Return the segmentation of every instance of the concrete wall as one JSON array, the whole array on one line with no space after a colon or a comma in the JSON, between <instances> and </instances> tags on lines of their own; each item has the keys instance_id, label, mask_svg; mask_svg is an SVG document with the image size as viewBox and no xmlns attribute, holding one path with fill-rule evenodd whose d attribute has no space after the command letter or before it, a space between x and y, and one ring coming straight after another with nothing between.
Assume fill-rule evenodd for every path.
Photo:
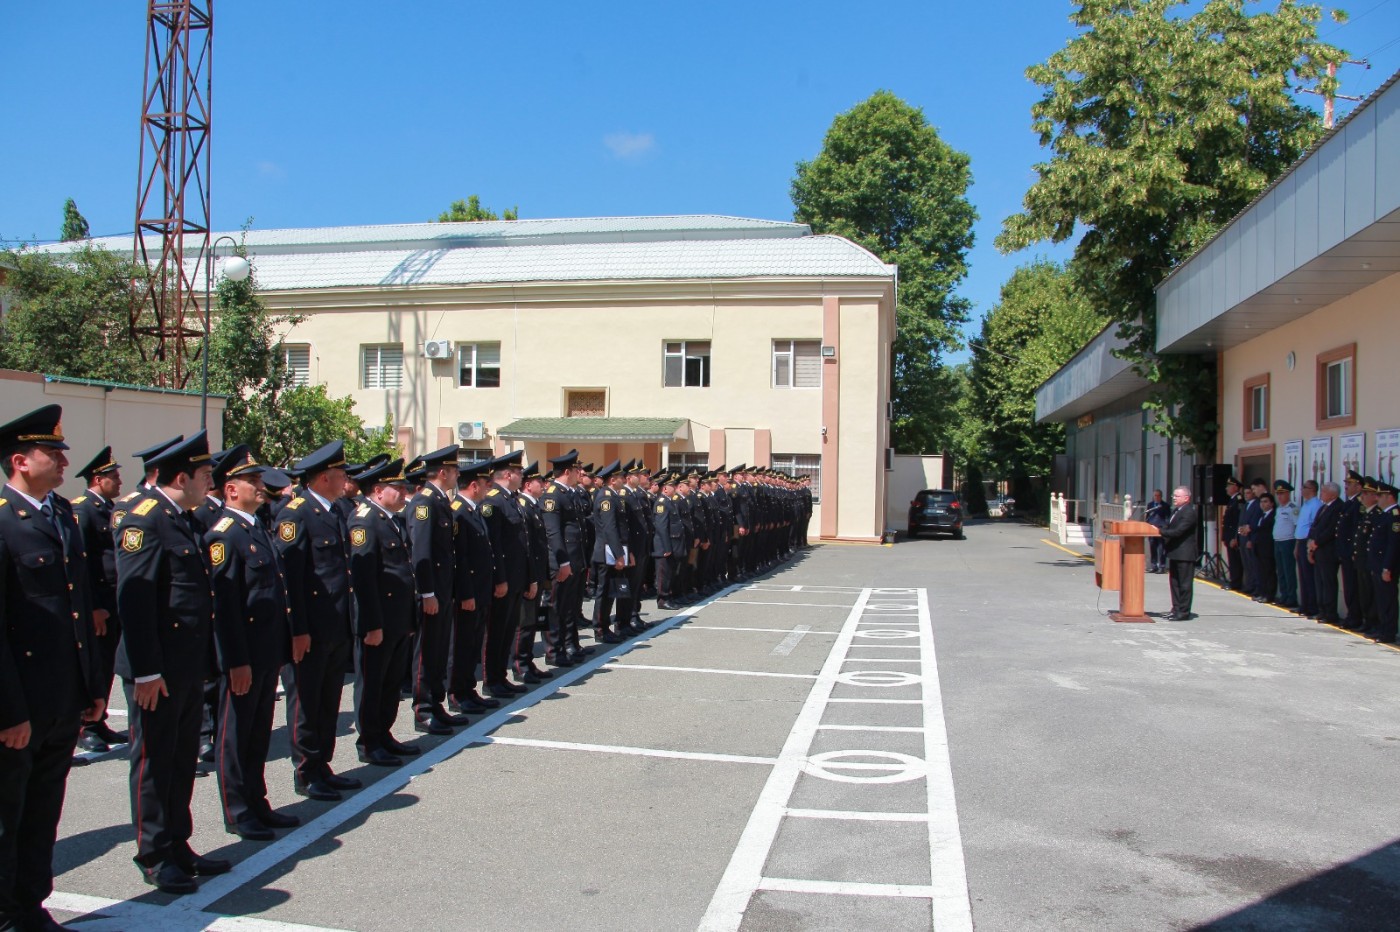
<instances>
[{"instance_id":1,"label":"concrete wall","mask_svg":"<svg viewBox=\"0 0 1400 932\"><path fill-rule=\"evenodd\" d=\"M907 525L909 505L919 490L950 487L945 484L945 462L943 456L894 455L892 459L893 468L888 474L888 503L886 513L886 526L903 531Z\"/></svg>"},{"instance_id":2,"label":"concrete wall","mask_svg":"<svg viewBox=\"0 0 1400 932\"><path fill-rule=\"evenodd\" d=\"M129 453L181 433L189 435L199 430L200 395L177 392L143 391L47 381L41 375L0 369L0 424L50 403L63 406L62 428L68 446L69 467L60 493L71 498L81 493L85 483L75 475L105 446L112 445L115 458L123 467L124 488L129 492L141 478L140 461L132 459ZM226 402L221 398L210 398L208 413L211 450L222 447L222 417Z\"/></svg>"}]
</instances>

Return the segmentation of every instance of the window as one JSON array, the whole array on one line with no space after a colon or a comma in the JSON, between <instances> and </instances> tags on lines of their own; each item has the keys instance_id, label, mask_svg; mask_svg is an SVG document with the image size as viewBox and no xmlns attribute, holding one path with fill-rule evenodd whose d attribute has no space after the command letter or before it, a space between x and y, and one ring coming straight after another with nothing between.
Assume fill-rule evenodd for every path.
<instances>
[{"instance_id":1,"label":"window","mask_svg":"<svg viewBox=\"0 0 1400 932\"><path fill-rule=\"evenodd\" d=\"M708 470L709 466L709 454L705 452L691 453L683 453L671 452L667 461L669 471L687 471L691 469Z\"/></svg>"},{"instance_id":2,"label":"window","mask_svg":"<svg viewBox=\"0 0 1400 932\"><path fill-rule=\"evenodd\" d=\"M682 341L664 343L664 387L708 387L710 383L710 341Z\"/></svg>"},{"instance_id":3,"label":"window","mask_svg":"<svg viewBox=\"0 0 1400 932\"><path fill-rule=\"evenodd\" d=\"M1320 430L1352 426L1356 423L1356 368L1355 364L1356 344L1352 343L1317 355L1317 382L1316 427Z\"/></svg>"},{"instance_id":4,"label":"window","mask_svg":"<svg viewBox=\"0 0 1400 932\"><path fill-rule=\"evenodd\" d=\"M811 480L811 490L814 502L821 501L821 454L773 454L771 458L772 469L799 477L808 476Z\"/></svg>"},{"instance_id":5,"label":"window","mask_svg":"<svg viewBox=\"0 0 1400 932\"><path fill-rule=\"evenodd\" d=\"M403 352L401 343L394 345L370 345L362 347L362 387L366 389L397 389L402 386L403 368Z\"/></svg>"},{"instance_id":6,"label":"window","mask_svg":"<svg viewBox=\"0 0 1400 932\"><path fill-rule=\"evenodd\" d=\"M1244 405L1243 440L1267 439L1269 432L1269 410L1270 374L1265 374L1247 379L1244 383Z\"/></svg>"},{"instance_id":7,"label":"window","mask_svg":"<svg viewBox=\"0 0 1400 932\"><path fill-rule=\"evenodd\" d=\"M581 391L569 390L567 394L567 417L606 417L606 390L585 390Z\"/></svg>"},{"instance_id":8,"label":"window","mask_svg":"<svg viewBox=\"0 0 1400 932\"><path fill-rule=\"evenodd\" d=\"M776 388L820 388L822 371L821 345L820 340L774 340L773 345L772 374L772 385Z\"/></svg>"},{"instance_id":9,"label":"window","mask_svg":"<svg viewBox=\"0 0 1400 932\"><path fill-rule=\"evenodd\" d=\"M281 348L287 373L287 384L291 386L307 386L310 382L310 347L306 344L282 344Z\"/></svg>"},{"instance_id":10,"label":"window","mask_svg":"<svg viewBox=\"0 0 1400 932\"><path fill-rule=\"evenodd\" d=\"M494 457L494 453L492 449L488 448L460 448L458 454L458 462L459 466L463 467L488 461Z\"/></svg>"},{"instance_id":11,"label":"window","mask_svg":"<svg viewBox=\"0 0 1400 932\"><path fill-rule=\"evenodd\" d=\"M458 345L459 365L459 387L474 388L493 388L500 387L501 343L464 343Z\"/></svg>"}]
</instances>

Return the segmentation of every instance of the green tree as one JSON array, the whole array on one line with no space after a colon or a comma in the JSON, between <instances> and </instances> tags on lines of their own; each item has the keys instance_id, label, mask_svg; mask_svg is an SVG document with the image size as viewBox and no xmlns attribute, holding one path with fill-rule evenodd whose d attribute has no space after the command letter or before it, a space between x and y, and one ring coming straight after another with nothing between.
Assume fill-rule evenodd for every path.
<instances>
[{"instance_id":1,"label":"green tree","mask_svg":"<svg viewBox=\"0 0 1400 932\"><path fill-rule=\"evenodd\" d=\"M473 193L466 201L460 200L453 201L448 210L439 215L436 222L463 222L505 220L518 220L518 206L505 209L500 217L490 209L482 206L479 197Z\"/></svg>"},{"instance_id":2,"label":"green tree","mask_svg":"<svg viewBox=\"0 0 1400 932\"><path fill-rule=\"evenodd\" d=\"M0 322L0 366L49 374L147 385L155 383L159 367L144 358L131 330L132 282L144 277L144 271L129 259L87 243L66 254L25 249L5 253L6 286L11 292L14 304Z\"/></svg>"},{"instance_id":3,"label":"green tree","mask_svg":"<svg viewBox=\"0 0 1400 932\"><path fill-rule=\"evenodd\" d=\"M1295 87L1313 81L1324 94L1336 90L1325 74L1327 64L1345 58L1341 51L1317 40L1320 7L1281 0L1252 15L1260 0L1208 0L1194 15L1184 15L1185 0L1079 0L1070 19L1082 32L1046 62L1029 68L1026 75L1043 89L1043 97L1032 107L1033 127L1051 153L1025 197L1023 212L1007 219L996 245L1008 253L1042 241L1067 242L1083 227L1073 265L1090 297L1114 320L1129 343L1127 358L1154 384L1153 401L1161 429L1204 456L1213 450L1216 429L1213 360L1202 356L1156 356L1155 286L1302 154L1324 131L1314 113L1296 102Z\"/></svg>"},{"instance_id":4,"label":"green tree","mask_svg":"<svg viewBox=\"0 0 1400 932\"><path fill-rule=\"evenodd\" d=\"M1054 454L1063 450L1063 425L1035 423L1035 390L1099 331L1108 321L1097 312L1071 273L1058 264L1041 260L1017 269L1001 289L999 302L983 320L980 340L974 341L968 409L978 427L973 454L986 473L994 478L1013 479L1049 475Z\"/></svg>"},{"instance_id":5,"label":"green tree","mask_svg":"<svg viewBox=\"0 0 1400 932\"><path fill-rule=\"evenodd\" d=\"M60 239L66 242L87 239L89 235L89 224L79 211L73 198L68 198L64 204L64 216Z\"/></svg>"},{"instance_id":6,"label":"green tree","mask_svg":"<svg viewBox=\"0 0 1400 932\"><path fill-rule=\"evenodd\" d=\"M940 355L959 346L960 326L967 320L969 303L953 293L966 274L976 212L965 195L971 182L968 156L945 143L920 109L883 90L834 119L816 159L799 163L790 189L797 221L809 224L816 233L840 235L867 248L885 262L899 265L898 327L895 346L893 439L896 447L909 453L941 449L948 443L953 413L942 394L948 379Z\"/></svg>"}]
</instances>

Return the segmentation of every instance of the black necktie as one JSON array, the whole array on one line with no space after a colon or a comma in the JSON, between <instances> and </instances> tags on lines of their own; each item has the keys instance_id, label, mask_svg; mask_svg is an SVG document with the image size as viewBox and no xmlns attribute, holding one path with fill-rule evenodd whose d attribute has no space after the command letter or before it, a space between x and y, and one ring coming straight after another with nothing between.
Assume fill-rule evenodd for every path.
<instances>
[{"instance_id":1,"label":"black necktie","mask_svg":"<svg viewBox=\"0 0 1400 932\"><path fill-rule=\"evenodd\" d=\"M51 525L61 540L66 546L67 538L55 511L49 499L45 499L41 506L41 512Z\"/></svg>"}]
</instances>

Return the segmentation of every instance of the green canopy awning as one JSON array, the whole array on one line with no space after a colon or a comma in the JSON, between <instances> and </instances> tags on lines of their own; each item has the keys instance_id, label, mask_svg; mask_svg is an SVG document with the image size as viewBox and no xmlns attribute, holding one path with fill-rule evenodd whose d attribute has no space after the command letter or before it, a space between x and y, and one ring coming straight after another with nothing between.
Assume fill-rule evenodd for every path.
<instances>
[{"instance_id":1,"label":"green canopy awning","mask_svg":"<svg viewBox=\"0 0 1400 932\"><path fill-rule=\"evenodd\" d=\"M665 442L684 438L680 434L688 422L684 418L669 418L574 417L570 418L527 418L517 420L496 431L503 440L586 441L631 442L642 441Z\"/></svg>"}]
</instances>

